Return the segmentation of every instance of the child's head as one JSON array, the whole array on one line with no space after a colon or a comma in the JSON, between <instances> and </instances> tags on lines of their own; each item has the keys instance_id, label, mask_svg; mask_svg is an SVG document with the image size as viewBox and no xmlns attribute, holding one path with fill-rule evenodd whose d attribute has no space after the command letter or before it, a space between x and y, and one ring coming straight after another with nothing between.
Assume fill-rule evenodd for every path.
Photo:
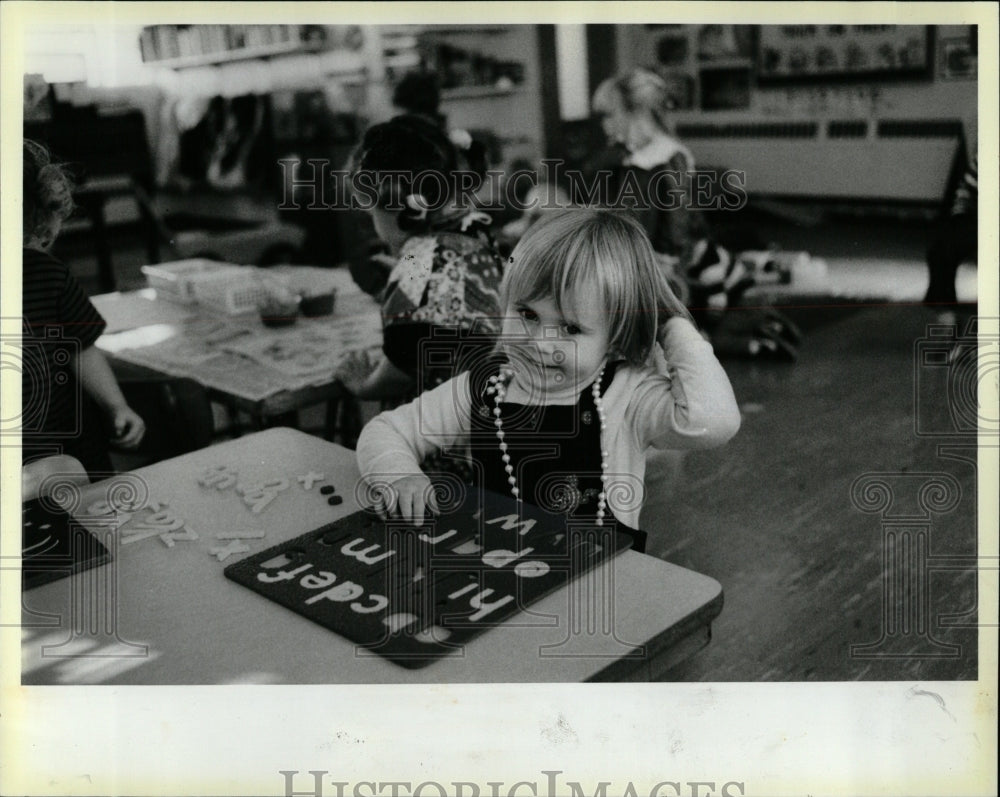
<instances>
[{"instance_id":1,"label":"child's head","mask_svg":"<svg viewBox=\"0 0 1000 797\"><path fill-rule=\"evenodd\" d=\"M505 310L504 334L513 339L528 333L533 347L547 352L561 341L569 341L561 358L576 357L582 379L595 353L600 356L595 369L605 357L622 358L633 364L645 363L656 340L659 327L670 315L688 315L657 266L652 246L642 226L627 213L589 208L552 211L531 227L513 250L501 286L501 304ZM592 343L604 351L591 352Z\"/></svg>"},{"instance_id":2,"label":"child's head","mask_svg":"<svg viewBox=\"0 0 1000 797\"><path fill-rule=\"evenodd\" d=\"M374 192L375 199L372 217L379 235L391 245L411 235L423 234L434 227L442 217L455 210L460 182L466 174L478 183L485 171L485 155L481 145L472 140L464 149L456 146L445 131L425 118L414 115L402 115L368 129L353 159L355 185L365 185L365 193Z\"/></svg>"},{"instance_id":3,"label":"child's head","mask_svg":"<svg viewBox=\"0 0 1000 797\"><path fill-rule=\"evenodd\" d=\"M440 126L444 127L444 120L439 111L440 99L440 82L436 72L419 70L407 73L395 87L392 97L392 104L400 113L419 115Z\"/></svg>"},{"instance_id":4,"label":"child's head","mask_svg":"<svg viewBox=\"0 0 1000 797\"><path fill-rule=\"evenodd\" d=\"M592 102L593 111L600 115L605 133L610 140L626 145L631 151L644 145L658 132L665 132L666 124L663 116L666 106L668 87L664 80L653 71L637 67L618 76L607 79L600 84L594 94Z\"/></svg>"},{"instance_id":5,"label":"child's head","mask_svg":"<svg viewBox=\"0 0 1000 797\"><path fill-rule=\"evenodd\" d=\"M23 246L28 248L45 249L52 245L60 230L62 224L73 210L72 183L63 166L52 163L48 152L42 145L24 138L23 147Z\"/></svg>"}]
</instances>

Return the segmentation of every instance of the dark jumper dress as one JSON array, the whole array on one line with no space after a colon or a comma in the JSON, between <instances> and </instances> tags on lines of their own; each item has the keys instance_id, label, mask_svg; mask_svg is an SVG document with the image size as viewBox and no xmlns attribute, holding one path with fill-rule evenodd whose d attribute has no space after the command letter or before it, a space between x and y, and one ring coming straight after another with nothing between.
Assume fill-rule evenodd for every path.
<instances>
[{"instance_id":1,"label":"dark jumper dress","mask_svg":"<svg viewBox=\"0 0 1000 797\"><path fill-rule=\"evenodd\" d=\"M502 428L522 500L549 510L564 512L575 517L596 518L598 497L601 490L601 452L600 423L590 384L581 392L576 405L529 406L507 402L501 403ZM511 487L502 459L494 421L495 398L486 392L488 376L498 373L500 361L497 368L477 369L470 375L472 382L471 454L477 476L476 481L483 489L509 496ZM632 550L644 552L647 533L630 527L615 519L617 529L632 536ZM617 363L610 363L604 372L600 391L602 396L613 379ZM614 519L613 513L607 507L605 518Z\"/></svg>"}]
</instances>

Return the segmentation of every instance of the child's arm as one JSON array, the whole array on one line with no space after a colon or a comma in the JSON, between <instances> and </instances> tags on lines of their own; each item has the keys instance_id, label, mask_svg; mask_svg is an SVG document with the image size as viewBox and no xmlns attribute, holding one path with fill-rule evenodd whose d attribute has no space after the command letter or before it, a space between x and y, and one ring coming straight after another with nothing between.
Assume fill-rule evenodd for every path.
<instances>
[{"instance_id":1,"label":"child's arm","mask_svg":"<svg viewBox=\"0 0 1000 797\"><path fill-rule=\"evenodd\" d=\"M372 369L370 357L365 353L346 356L335 377L356 397L363 400L370 400L403 396L413 389L412 378L391 363L388 358L384 358Z\"/></svg>"},{"instance_id":2,"label":"child's arm","mask_svg":"<svg viewBox=\"0 0 1000 797\"><path fill-rule=\"evenodd\" d=\"M145 426L142 418L129 407L104 356L95 346L91 345L83 349L77 358L79 366L79 378L84 389L101 407L108 415L113 426L115 435L113 442L123 448L132 449L137 447L145 434Z\"/></svg>"},{"instance_id":3,"label":"child's arm","mask_svg":"<svg viewBox=\"0 0 1000 797\"><path fill-rule=\"evenodd\" d=\"M398 514L406 520L422 525L425 506L436 512L429 480L420 470L420 462L429 454L437 450L453 447L467 440L470 432L470 412L469 376L466 372L417 397L414 401L378 415L364 427L357 442L356 455L362 477L372 489L383 493L381 509L388 514Z\"/></svg>"},{"instance_id":4,"label":"child's arm","mask_svg":"<svg viewBox=\"0 0 1000 797\"><path fill-rule=\"evenodd\" d=\"M629 402L628 413L632 413L641 446L651 445L661 448L710 448L723 444L736 434L740 425L740 413L731 385L711 346L687 319L673 317L665 323L659 337L667 367L665 373L651 374L637 386Z\"/></svg>"}]
</instances>

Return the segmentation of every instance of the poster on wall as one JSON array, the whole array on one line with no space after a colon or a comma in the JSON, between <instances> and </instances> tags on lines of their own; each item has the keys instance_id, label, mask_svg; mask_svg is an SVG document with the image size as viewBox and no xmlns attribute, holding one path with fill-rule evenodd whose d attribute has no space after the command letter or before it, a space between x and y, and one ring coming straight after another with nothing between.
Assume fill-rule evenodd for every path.
<instances>
[{"instance_id":1,"label":"poster on wall","mask_svg":"<svg viewBox=\"0 0 1000 797\"><path fill-rule=\"evenodd\" d=\"M975 79L977 74L977 55L972 41L968 38L955 38L941 41L939 52L939 77L948 80L966 80Z\"/></svg>"},{"instance_id":2,"label":"poster on wall","mask_svg":"<svg viewBox=\"0 0 1000 797\"><path fill-rule=\"evenodd\" d=\"M760 27L758 55L758 82L809 82L843 79L851 80L930 77L933 65L932 48L933 26L913 25L765 25Z\"/></svg>"}]
</instances>

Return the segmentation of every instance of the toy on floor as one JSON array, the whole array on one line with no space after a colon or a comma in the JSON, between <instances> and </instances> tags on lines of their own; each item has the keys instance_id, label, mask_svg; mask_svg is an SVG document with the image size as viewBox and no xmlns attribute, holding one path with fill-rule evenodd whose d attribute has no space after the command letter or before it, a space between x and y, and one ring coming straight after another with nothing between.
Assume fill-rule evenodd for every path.
<instances>
[{"instance_id":1,"label":"toy on floor","mask_svg":"<svg viewBox=\"0 0 1000 797\"><path fill-rule=\"evenodd\" d=\"M793 262L771 251L747 251L734 255L723 247L703 239L695 244L691 265L686 274L690 292L689 306L698 323L714 339L721 330L726 311L740 305L744 295L751 287L763 284L786 284L792 281ZM753 315L745 330L740 330L740 341L735 347L750 356L795 362L802 337L801 330L785 314L774 308L750 309Z\"/></svg>"}]
</instances>

